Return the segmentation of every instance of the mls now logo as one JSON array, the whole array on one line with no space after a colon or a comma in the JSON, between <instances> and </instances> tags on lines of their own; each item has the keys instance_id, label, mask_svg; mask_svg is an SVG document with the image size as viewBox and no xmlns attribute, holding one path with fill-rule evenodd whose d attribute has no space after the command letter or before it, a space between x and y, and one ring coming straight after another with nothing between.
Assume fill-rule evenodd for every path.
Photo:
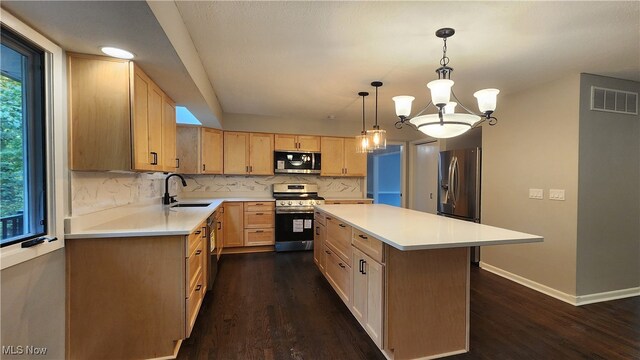
<instances>
[{"instance_id":1,"label":"mls now logo","mask_svg":"<svg viewBox=\"0 0 640 360\"><path fill-rule=\"evenodd\" d=\"M39 355L44 356L47 352L47 347L37 347L28 345L24 346L19 345L17 346L12 345L6 346L2 345L2 355L34 355L38 356Z\"/></svg>"}]
</instances>

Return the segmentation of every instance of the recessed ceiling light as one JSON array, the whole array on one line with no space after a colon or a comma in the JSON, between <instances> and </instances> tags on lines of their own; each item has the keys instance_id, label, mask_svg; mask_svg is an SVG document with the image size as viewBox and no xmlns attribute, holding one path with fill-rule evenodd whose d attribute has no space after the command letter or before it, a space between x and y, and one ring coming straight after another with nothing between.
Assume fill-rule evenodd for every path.
<instances>
[{"instance_id":1,"label":"recessed ceiling light","mask_svg":"<svg viewBox=\"0 0 640 360\"><path fill-rule=\"evenodd\" d=\"M128 51L118 48L105 46L100 48L103 53L110 56L123 59L132 59L136 56L134 54Z\"/></svg>"}]
</instances>

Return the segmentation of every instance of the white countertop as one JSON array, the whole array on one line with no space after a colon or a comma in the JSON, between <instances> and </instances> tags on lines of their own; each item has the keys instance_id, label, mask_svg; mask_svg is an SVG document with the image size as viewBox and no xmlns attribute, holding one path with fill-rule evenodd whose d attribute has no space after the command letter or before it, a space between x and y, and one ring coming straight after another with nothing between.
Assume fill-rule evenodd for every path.
<instances>
[{"instance_id":1,"label":"white countertop","mask_svg":"<svg viewBox=\"0 0 640 360\"><path fill-rule=\"evenodd\" d=\"M170 205L162 205L159 200L152 203L128 205L81 216L66 219L65 230L65 239L126 237L153 236L187 235L197 229L203 220L207 219L223 202L242 201L274 201L274 198L218 198L204 199L189 198L180 199L179 203L209 203L208 207L170 207Z\"/></svg>"},{"instance_id":2,"label":"white countertop","mask_svg":"<svg viewBox=\"0 0 640 360\"><path fill-rule=\"evenodd\" d=\"M323 211L340 220L400 250L418 250L442 248L494 245L520 243L542 242L543 238L539 236L445 217L407 209L381 204L365 205L359 204L323 205L315 206L317 210Z\"/></svg>"}]
</instances>

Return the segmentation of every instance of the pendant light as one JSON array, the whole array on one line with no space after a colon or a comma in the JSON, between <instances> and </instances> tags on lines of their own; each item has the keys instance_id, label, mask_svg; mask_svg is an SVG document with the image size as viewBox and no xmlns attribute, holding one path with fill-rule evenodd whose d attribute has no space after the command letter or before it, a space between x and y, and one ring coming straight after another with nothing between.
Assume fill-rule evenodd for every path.
<instances>
[{"instance_id":1,"label":"pendant light","mask_svg":"<svg viewBox=\"0 0 640 360\"><path fill-rule=\"evenodd\" d=\"M356 153L364 153L371 152L369 145L369 140L367 135L367 131L365 129L365 97L370 94L367 92L359 92L358 95L362 97L362 130L360 135L356 136Z\"/></svg>"},{"instance_id":2,"label":"pendant light","mask_svg":"<svg viewBox=\"0 0 640 360\"><path fill-rule=\"evenodd\" d=\"M375 125L373 126L373 130L368 130L367 133L369 148L370 150L386 149L386 131L381 129L378 124L378 88L384 84L379 81L375 81L370 84L375 87L376 91L375 116Z\"/></svg>"},{"instance_id":3,"label":"pendant light","mask_svg":"<svg viewBox=\"0 0 640 360\"><path fill-rule=\"evenodd\" d=\"M394 126L399 129L407 122L424 133L435 138L448 138L460 135L472 128L487 120L490 125L495 125L498 121L492 115L496 107L498 89L485 89L477 91L473 95L477 98L480 114L473 113L460 103L452 89L454 82L449 78L454 69L448 66L449 60L447 56L447 39L455 34L455 30L451 28L443 28L436 31L436 37L443 39L443 54L440 62L440 66L436 71L439 79L431 81L427 85L431 93L431 102L414 117L410 119L411 103L415 98L411 96L399 96L393 97L396 109L396 114L400 119ZM438 113L422 115L432 104L436 109ZM460 106L466 113L455 113L456 104ZM457 102L451 101L452 96Z\"/></svg>"}]
</instances>

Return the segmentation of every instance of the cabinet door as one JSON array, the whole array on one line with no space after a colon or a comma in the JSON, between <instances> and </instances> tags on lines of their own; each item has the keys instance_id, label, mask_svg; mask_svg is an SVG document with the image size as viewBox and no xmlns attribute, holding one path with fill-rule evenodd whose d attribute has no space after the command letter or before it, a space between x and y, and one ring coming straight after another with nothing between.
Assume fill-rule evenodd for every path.
<instances>
[{"instance_id":1,"label":"cabinet door","mask_svg":"<svg viewBox=\"0 0 640 360\"><path fill-rule=\"evenodd\" d=\"M297 137L298 145L298 150L301 151L316 152L320 152L321 148L320 137L318 136L300 135Z\"/></svg>"},{"instance_id":2,"label":"cabinet door","mask_svg":"<svg viewBox=\"0 0 640 360\"><path fill-rule=\"evenodd\" d=\"M344 138L326 137L321 137L322 160L321 175L324 176L343 176L344 162Z\"/></svg>"},{"instance_id":3,"label":"cabinet door","mask_svg":"<svg viewBox=\"0 0 640 360\"><path fill-rule=\"evenodd\" d=\"M324 266L325 267L324 239L325 233L325 226L320 223L316 220L315 222L314 245L314 261L318 267L322 274L325 272Z\"/></svg>"},{"instance_id":4,"label":"cabinet door","mask_svg":"<svg viewBox=\"0 0 640 360\"><path fill-rule=\"evenodd\" d=\"M346 170L346 176L366 176L366 171L367 153L356 153L356 142L354 138L344 138L344 166ZM324 167L324 158L322 164Z\"/></svg>"},{"instance_id":5,"label":"cabinet door","mask_svg":"<svg viewBox=\"0 0 640 360\"><path fill-rule=\"evenodd\" d=\"M176 149L178 161L178 165L177 172L185 174L199 174L201 169L200 162L200 135L201 129L199 126L181 125L176 127Z\"/></svg>"},{"instance_id":6,"label":"cabinet door","mask_svg":"<svg viewBox=\"0 0 640 360\"><path fill-rule=\"evenodd\" d=\"M367 275L362 271L364 266L364 254L356 248L353 248L352 273L352 280L353 288L351 308L353 314L363 327L365 326L367 314L367 298L368 294L367 287Z\"/></svg>"},{"instance_id":7,"label":"cabinet door","mask_svg":"<svg viewBox=\"0 0 640 360\"><path fill-rule=\"evenodd\" d=\"M245 246L255 246L274 245L274 241L275 237L273 228L267 228L263 229L245 229Z\"/></svg>"},{"instance_id":8,"label":"cabinet door","mask_svg":"<svg viewBox=\"0 0 640 360\"><path fill-rule=\"evenodd\" d=\"M202 173L207 174L223 174L223 133L221 130L209 128L202 128L201 146L202 152Z\"/></svg>"},{"instance_id":9,"label":"cabinet door","mask_svg":"<svg viewBox=\"0 0 640 360\"><path fill-rule=\"evenodd\" d=\"M351 277L351 263L346 263L329 248L325 246L326 262L326 268L325 276L334 289L342 299L346 305L350 308L352 294Z\"/></svg>"},{"instance_id":10,"label":"cabinet door","mask_svg":"<svg viewBox=\"0 0 640 360\"><path fill-rule=\"evenodd\" d=\"M175 102L165 95L163 98L162 121L162 149L163 171L170 172L175 172L177 168L177 151L176 147L177 143L176 117Z\"/></svg>"},{"instance_id":11,"label":"cabinet door","mask_svg":"<svg viewBox=\"0 0 640 360\"><path fill-rule=\"evenodd\" d=\"M224 204L224 247L240 247L244 245L243 239L244 235L244 223L243 219L244 213L242 202L230 202Z\"/></svg>"},{"instance_id":12,"label":"cabinet door","mask_svg":"<svg viewBox=\"0 0 640 360\"><path fill-rule=\"evenodd\" d=\"M132 169L137 170L152 170L152 154L150 154L149 141L148 133L149 129L148 116L149 118L148 107L148 94L150 86L149 79L134 66L133 79L132 106L132 137L133 159Z\"/></svg>"},{"instance_id":13,"label":"cabinet door","mask_svg":"<svg viewBox=\"0 0 640 360\"><path fill-rule=\"evenodd\" d=\"M284 151L293 151L297 150L297 136L288 134L275 134L275 150Z\"/></svg>"},{"instance_id":14,"label":"cabinet door","mask_svg":"<svg viewBox=\"0 0 640 360\"><path fill-rule=\"evenodd\" d=\"M374 342L380 349L382 346L383 312L384 284L384 266L380 264L363 254L364 263L363 270L365 272L367 284L366 287L367 291L366 298L367 303L366 310L366 320L363 326Z\"/></svg>"},{"instance_id":15,"label":"cabinet door","mask_svg":"<svg viewBox=\"0 0 640 360\"><path fill-rule=\"evenodd\" d=\"M249 158L249 133L241 132L224 132L224 174L248 174Z\"/></svg>"},{"instance_id":16,"label":"cabinet door","mask_svg":"<svg viewBox=\"0 0 640 360\"><path fill-rule=\"evenodd\" d=\"M162 171L164 162L163 157L163 145L162 141L163 137L163 119L162 115L163 105L163 92L153 81L149 81L148 104L148 138L149 150L151 157L150 161L151 169L157 171Z\"/></svg>"},{"instance_id":17,"label":"cabinet door","mask_svg":"<svg viewBox=\"0 0 640 360\"><path fill-rule=\"evenodd\" d=\"M69 54L68 59L69 101L69 137L69 166L71 170L118 170L131 171L131 146L130 65L128 61L110 58L76 54Z\"/></svg>"},{"instance_id":18,"label":"cabinet door","mask_svg":"<svg viewBox=\"0 0 640 360\"><path fill-rule=\"evenodd\" d=\"M273 152L274 150L274 134L256 133L250 133L250 159L249 163L251 175L274 175L274 170Z\"/></svg>"}]
</instances>

